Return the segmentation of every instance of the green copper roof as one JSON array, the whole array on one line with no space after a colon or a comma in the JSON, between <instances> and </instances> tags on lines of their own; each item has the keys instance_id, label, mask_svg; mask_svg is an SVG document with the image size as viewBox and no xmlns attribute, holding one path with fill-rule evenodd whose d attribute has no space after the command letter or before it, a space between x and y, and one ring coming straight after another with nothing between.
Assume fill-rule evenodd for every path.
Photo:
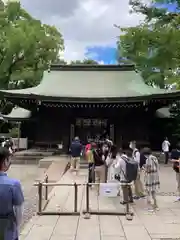
<instances>
[{"instance_id":1,"label":"green copper roof","mask_svg":"<svg viewBox=\"0 0 180 240\"><path fill-rule=\"evenodd\" d=\"M116 66L106 67L108 66L78 66L62 66L58 68L52 68L50 72L46 71L44 74L42 81L37 87L30 88L17 90L0 90L7 96L13 95L30 96L39 96L47 98L49 97L58 98L72 98L81 99L85 98L90 99L124 98L132 98L156 95L170 93L166 91L158 88L154 88L149 86L145 84L139 73L135 72L132 68Z\"/></svg>"},{"instance_id":2,"label":"green copper roof","mask_svg":"<svg viewBox=\"0 0 180 240\"><path fill-rule=\"evenodd\" d=\"M23 108L17 107L15 107L15 109L14 107L10 113L6 115L1 115L5 118L4 119L16 121L21 120L25 120L30 118L31 116L31 111L27 110Z\"/></svg>"}]
</instances>

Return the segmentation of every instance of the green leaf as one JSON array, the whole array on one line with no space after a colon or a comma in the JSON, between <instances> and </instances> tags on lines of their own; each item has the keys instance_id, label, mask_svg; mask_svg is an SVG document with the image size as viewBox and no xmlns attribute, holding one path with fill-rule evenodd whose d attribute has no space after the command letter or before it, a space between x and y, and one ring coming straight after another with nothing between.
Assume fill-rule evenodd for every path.
<instances>
[{"instance_id":1,"label":"green leaf","mask_svg":"<svg viewBox=\"0 0 180 240\"><path fill-rule=\"evenodd\" d=\"M62 35L54 26L50 26L45 24L42 24L40 20L35 19L20 6L22 5L18 2L12 2L10 1L4 4L0 1L0 88L16 88L27 87L37 85L40 81L42 76L42 72L47 69L50 63L55 61L59 57L59 53L64 50L64 43Z\"/></svg>"}]
</instances>

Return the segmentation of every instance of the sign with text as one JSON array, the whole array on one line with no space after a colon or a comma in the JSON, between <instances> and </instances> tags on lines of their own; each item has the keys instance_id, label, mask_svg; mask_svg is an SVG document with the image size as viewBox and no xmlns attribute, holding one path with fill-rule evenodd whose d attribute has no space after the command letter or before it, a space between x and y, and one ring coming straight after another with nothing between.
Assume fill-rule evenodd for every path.
<instances>
[{"instance_id":1,"label":"sign with text","mask_svg":"<svg viewBox=\"0 0 180 240\"><path fill-rule=\"evenodd\" d=\"M88 127L92 126L97 127L107 127L107 119L90 119L78 118L80 119L76 119L76 126L83 127Z\"/></svg>"}]
</instances>

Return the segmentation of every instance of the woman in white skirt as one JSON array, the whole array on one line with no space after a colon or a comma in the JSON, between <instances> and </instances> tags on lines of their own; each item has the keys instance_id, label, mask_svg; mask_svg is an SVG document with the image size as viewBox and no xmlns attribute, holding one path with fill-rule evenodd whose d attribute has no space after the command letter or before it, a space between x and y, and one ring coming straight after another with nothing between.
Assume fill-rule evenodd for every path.
<instances>
[{"instance_id":1,"label":"woman in white skirt","mask_svg":"<svg viewBox=\"0 0 180 240\"><path fill-rule=\"evenodd\" d=\"M145 179L144 177L145 183L145 189L147 193L147 197L148 211L151 211L158 210L157 197L156 199L157 192L160 187L159 172L159 164L157 158L153 155L152 154L150 149L149 148L145 148L144 147L143 152L146 158L146 164L144 165ZM151 197L153 201L152 205L151 203Z\"/></svg>"}]
</instances>

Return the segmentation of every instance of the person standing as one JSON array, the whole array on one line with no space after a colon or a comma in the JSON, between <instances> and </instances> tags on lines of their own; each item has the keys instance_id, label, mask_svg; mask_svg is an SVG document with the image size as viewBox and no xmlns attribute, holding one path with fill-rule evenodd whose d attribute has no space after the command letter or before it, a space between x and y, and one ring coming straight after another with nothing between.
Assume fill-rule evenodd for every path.
<instances>
[{"instance_id":1,"label":"person standing","mask_svg":"<svg viewBox=\"0 0 180 240\"><path fill-rule=\"evenodd\" d=\"M72 141L70 149L71 155L71 170L73 170L78 171L80 166L80 159L82 152L82 144L80 142L79 137L74 137L76 138Z\"/></svg>"},{"instance_id":2,"label":"person standing","mask_svg":"<svg viewBox=\"0 0 180 240\"><path fill-rule=\"evenodd\" d=\"M94 143L92 143L90 148L88 149L86 153L86 157L88 162L88 183L93 183L95 181L94 166L94 160L93 151L96 147L96 144Z\"/></svg>"},{"instance_id":3,"label":"person standing","mask_svg":"<svg viewBox=\"0 0 180 240\"><path fill-rule=\"evenodd\" d=\"M176 148L177 149L172 150L171 155L171 161L173 164L173 169L176 173L176 177L177 185L178 196L177 201L180 201L180 142L178 142Z\"/></svg>"},{"instance_id":4,"label":"person standing","mask_svg":"<svg viewBox=\"0 0 180 240\"><path fill-rule=\"evenodd\" d=\"M114 165L116 162L117 151L117 147L114 145L112 145L110 149L110 153L108 155L106 159L107 173L107 182L111 182L115 181L115 177L116 171L115 173Z\"/></svg>"},{"instance_id":5,"label":"person standing","mask_svg":"<svg viewBox=\"0 0 180 240\"><path fill-rule=\"evenodd\" d=\"M162 145L162 150L164 154L165 158L165 164L168 164L169 156L169 152L170 142L169 142L167 137L166 137L163 142Z\"/></svg>"},{"instance_id":6,"label":"person standing","mask_svg":"<svg viewBox=\"0 0 180 240\"><path fill-rule=\"evenodd\" d=\"M132 151L132 156L133 160L134 160L138 163L139 167L138 171L137 178L134 182L134 188L135 194L134 199L138 199L143 198L145 197L144 192L144 188L141 180L141 176L140 161L140 153L138 149L136 147L136 143L135 141L131 141L130 144L130 148L131 148L133 152Z\"/></svg>"},{"instance_id":7,"label":"person standing","mask_svg":"<svg viewBox=\"0 0 180 240\"><path fill-rule=\"evenodd\" d=\"M106 178L106 174L105 159L104 154L103 156L102 146L99 146L97 149L97 145L93 150L94 163L95 169L95 178L98 183L105 183Z\"/></svg>"},{"instance_id":8,"label":"person standing","mask_svg":"<svg viewBox=\"0 0 180 240\"><path fill-rule=\"evenodd\" d=\"M119 178L121 185L123 196L123 200L119 203L124 204L129 203L127 202L133 203L133 198L131 185L129 184L132 182L129 182L126 176L127 176L126 160L127 161L128 161L132 159L132 152L129 148L129 150L125 151L126 152L122 154L122 153L117 155L117 161L115 165L114 163L114 168L119 171Z\"/></svg>"},{"instance_id":9,"label":"person standing","mask_svg":"<svg viewBox=\"0 0 180 240\"><path fill-rule=\"evenodd\" d=\"M6 173L10 166L9 153L8 149L3 147L0 147L0 239L7 240L18 240L19 230L23 215L23 208L24 198L20 182L17 180L9 178Z\"/></svg>"},{"instance_id":10,"label":"person standing","mask_svg":"<svg viewBox=\"0 0 180 240\"><path fill-rule=\"evenodd\" d=\"M143 152L146 158L146 162L143 168L144 168L145 176L145 189L147 193L147 199L148 211L160 210L158 208L156 195L158 190L160 186L159 175L159 166L157 158L153 155L152 154L150 149L149 148L145 148L144 147ZM151 204L151 197L153 201L153 202L152 206Z\"/></svg>"}]
</instances>

